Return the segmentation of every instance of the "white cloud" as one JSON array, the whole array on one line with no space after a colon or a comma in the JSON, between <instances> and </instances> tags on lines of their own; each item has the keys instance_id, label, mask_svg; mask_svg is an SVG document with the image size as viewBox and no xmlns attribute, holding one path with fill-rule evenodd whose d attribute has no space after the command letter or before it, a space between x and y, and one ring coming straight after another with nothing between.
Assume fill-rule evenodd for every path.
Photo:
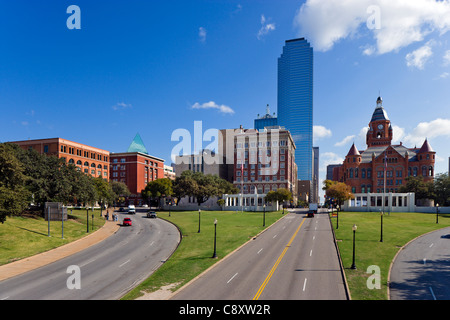
<instances>
[{"instance_id":1,"label":"white cloud","mask_svg":"<svg viewBox=\"0 0 450 320\"><path fill-rule=\"evenodd\" d=\"M265 16L263 15L261 15L261 27L257 35L258 40L260 40L266 35L270 32L275 30L276 29L276 25L273 23L265 23L267 22Z\"/></svg>"},{"instance_id":2,"label":"white cloud","mask_svg":"<svg viewBox=\"0 0 450 320\"><path fill-rule=\"evenodd\" d=\"M206 40L207 32L205 28L204 27L200 27L199 30L199 40L204 43Z\"/></svg>"},{"instance_id":3,"label":"white cloud","mask_svg":"<svg viewBox=\"0 0 450 320\"><path fill-rule=\"evenodd\" d=\"M444 55L443 58L444 62L444 66L446 66L450 65L450 50L447 50Z\"/></svg>"},{"instance_id":4,"label":"white cloud","mask_svg":"<svg viewBox=\"0 0 450 320\"><path fill-rule=\"evenodd\" d=\"M450 1L420 0L409 1L405 0L392 1L388 0L325 0L306 0L297 13L294 20L294 25L298 30L298 34L309 39L316 50L321 51L328 51L341 40L368 33L371 34L377 45L371 44L364 49L364 54L368 55L376 53L381 54L396 51L413 43L423 41L427 35L435 31L442 35L450 30Z\"/></svg>"},{"instance_id":5,"label":"white cloud","mask_svg":"<svg viewBox=\"0 0 450 320\"><path fill-rule=\"evenodd\" d=\"M331 152L327 152L320 154L320 161L321 165L319 171L322 172L326 172L326 167L331 164L341 164L344 162L344 158L335 153Z\"/></svg>"},{"instance_id":6,"label":"white cloud","mask_svg":"<svg viewBox=\"0 0 450 320\"><path fill-rule=\"evenodd\" d=\"M404 128L402 128L396 125L394 125L392 126L393 130L393 136L392 143L396 144L400 142L405 136L405 132Z\"/></svg>"},{"instance_id":7,"label":"white cloud","mask_svg":"<svg viewBox=\"0 0 450 320\"><path fill-rule=\"evenodd\" d=\"M336 143L335 142L335 146L339 147L347 145L353 140L355 139L356 135L349 135L351 136L347 136L342 140Z\"/></svg>"},{"instance_id":8,"label":"white cloud","mask_svg":"<svg viewBox=\"0 0 450 320\"><path fill-rule=\"evenodd\" d=\"M193 107L190 108L195 109L217 109L219 112L227 114L234 114L235 112L233 109L228 106L224 105L219 105L214 102L215 101L211 101L206 103L200 104L198 102L191 106Z\"/></svg>"},{"instance_id":9,"label":"white cloud","mask_svg":"<svg viewBox=\"0 0 450 320\"><path fill-rule=\"evenodd\" d=\"M444 79L449 77L450 75L450 73L446 72L443 72L439 77L440 79Z\"/></svg>"},{"instance_id":10,"label":"white cloud","mask_svg":"<svg viewBox=\"0 0 450 320\"><path fill-rule=\"evenodd\" d=\"M419 147L421 146L426 138L430 139L440 137L445 137L450 138L450 119L443 119L439 118L428 122L421 122L414 128L412 132L404 137L405 142L408 143L413 144Z\"/></svg>"},{"instance_id":11,"label":"white cloud","mask_svg":"<svg viewBox=\"0 0 450 320\"><path fill-rule=\"evenodd\" d=\"M313 126L313 133L314 143L318 140L324 138L331 137L332 135L332 131L323 126L317 125L318 126Z\"/></svg>"},{"instance_id":12,"label":"white cloud","mask_svg":"<svg viewBox=\"0 0 450 320\"><path fill-rule=\"evenodd\" d=\"M432 48L432 41L429 41L428 43L416 50L406 55L406 62L408 67L414 67L423 70L426 63L431 57L433 55Z\"/></svg>"},{"instance_id":13,"label":"white cloud","mask_svg":"<svg viewBox=\"0 0 450 320\"><path fill-rule=\"evenodd\" d=\"M111 108L116 111L119 110L128 109L132 108L132 105L130 104L128 104L122 102L118 103Z\"/></svg>"}]
</instances>

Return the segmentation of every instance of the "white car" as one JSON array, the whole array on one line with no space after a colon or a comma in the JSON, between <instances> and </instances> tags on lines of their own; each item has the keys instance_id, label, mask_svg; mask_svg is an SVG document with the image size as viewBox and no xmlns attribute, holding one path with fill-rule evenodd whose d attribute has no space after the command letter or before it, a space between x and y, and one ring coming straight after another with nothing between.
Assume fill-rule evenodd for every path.
<instances>
[{"instance_id":1,"label":"white car","mask_svg":"<svg viewBox=\"0 0 450 320\"><path fill-rule=\"evenodd\" d=\"M135 206L133 205L129 205L128 208L128 213L130 213L135 214L136 212Z\"/></svg>"}]
</instances>

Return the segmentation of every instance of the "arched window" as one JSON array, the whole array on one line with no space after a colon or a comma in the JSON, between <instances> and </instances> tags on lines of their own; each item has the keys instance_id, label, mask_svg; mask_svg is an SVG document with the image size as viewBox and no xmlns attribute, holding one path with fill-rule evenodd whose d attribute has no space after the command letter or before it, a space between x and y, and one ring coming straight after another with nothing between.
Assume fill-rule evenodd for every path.
<instances>
[{"instance_id":1,"label":"arched window","mask_svg":"<svg viewBox=\"0 0 450 320\"><path fill-rule=\"evenodd\" d=\"M86 162L85 161L84 166L89 166L89 164L90 163Z\"/></svg>"},{"instance_id":2,"label":"arched window","mask_svg":"<svg viewBox=\"0 0 450 320\"><path fill-rule=\"evenodd\" d=\"M100 163L97 167L98 169L102 169L102 165Z\"/></svg>"},{"instance_id":3,"label":"arched window","mask_svg":"<svg viewBox=\"0 0 450 320\"><path fill-rule=\"evenodd\" d=\"M353 172L353 168L350 168L349 171L349 178L353 178L354 174Z\"/></svg>"},{"instance_id":4,"label":"arched window","mask_svg":"<svg viewBox=\"0 0 450 320\"><path fill-rule=\"evenodd\" d=\"M434 177L434 170L433 166L430 166L428 169L428 175L432 177L433 175Z\"/></svg>"},{"instance_id":5,"label":"arched window","mask_svg":"<svg viewBox=\"0 0 450 320\"><path fill-rule=\"evenodd\" d=\"M77 165L82 165L82 161L80 160L78 160L77 163Z\"/></svg>"},{"instance_id":6,"label":"arched window","mask_svg":"<svg viewBox=\"0 0 450 320\"><path fill-rule=\"evenodd\" d=\"M415 167L413 169L413 175L415 178L418 174L418 169L419 168Z\"/></svg>"},{"instance_id":7,"label":"arched window","mask_svg":"<svg viewBox=\"0 0 450 320\"><path fill-rule=\"evenodd\" d=\"M96 168L96 167L95 163L92 163L91 166L92 168Z\"/></svg>"},{"instance_id":8,"label":"arched window","mask_svg":"<svg viewBox=\"0 0 450 320\"><path fill-rule=\"evenodd\" d=\"M72 159L70 159L68 163L70 164L74 164L76 162Z\"/></svg>"},{"instance_id":9,"label":"arched window","mask_svg":"<svg viewBox=\"0 0 450 320\"><path fill-rule=\"evenodd\" d=\"M427 168L428 167L424 166L422 168L422 176L425 177L427 176Z\"/></svg>"},{"instance_id":10,"label":"arched window","mask_svg":"<svg viewBox=\"0 0 450 320\"><path fill-rule=\"evenodd\" d=\"M363 168L361 171L361 178L365 179L366 177L366 169Z\"/></svg>"}]
</instances>

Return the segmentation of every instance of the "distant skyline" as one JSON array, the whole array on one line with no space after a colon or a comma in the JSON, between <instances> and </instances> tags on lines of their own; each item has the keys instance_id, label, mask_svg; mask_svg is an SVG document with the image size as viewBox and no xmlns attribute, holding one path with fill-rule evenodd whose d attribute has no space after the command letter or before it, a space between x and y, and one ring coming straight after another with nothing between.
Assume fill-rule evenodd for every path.
<instances>
[{"instance_id":1,"label":"distant skyline","mask_svg":"<svg viewBox=\"0 0 450 320\"><path fill-rule=\"evenodd\" d=\"M393 124L395 144L401 142L408 147L420 146L426 137L437 154L435 173L448 172L450 126L450 1L419 0L411 1L367 0L281 1L266 0L248 1L195 0L189 1L99 0L49 1L2 0L0 4L0 108L0 142L59 137L115 152L124 152L139 132L150 155L165 159L170 166L170 153L176 142L171 141L172 131L181 128L193 132L195 121L202 121L203 130L246 127L251 129L257 114L263 114L268 103L274 112L277 107L277 61L286 40L305 37L314 49L314 146L320 147L320 180L325 179L327 163L341 163L354 141L359 150L365 149L365 134L379 94L383 97L385 108ZM66 11L71 4L81 8L81 29L68 30L67 19L71 16Z\"/></svg>"}]
</instances>

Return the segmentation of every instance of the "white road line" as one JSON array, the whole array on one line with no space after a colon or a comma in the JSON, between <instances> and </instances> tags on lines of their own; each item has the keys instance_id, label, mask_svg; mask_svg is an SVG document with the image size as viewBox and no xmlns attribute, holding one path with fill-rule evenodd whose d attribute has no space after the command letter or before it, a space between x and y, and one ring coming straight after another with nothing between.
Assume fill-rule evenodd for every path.
<instances>
[{"instance_id":1,"label":"white road line","mask_svg":"<svg viewBox=\"0 0 450 320\"><path fill-rule=\"evenodd\" d=\"M431 248L434 244L433 242L429 247Z\"/></svg>"},{"instance_id":2,"label":"white road line","mask_svg":"<svg viewBox=\"0 0 450 320\"><path fill-rule=\"evenodd\" d=\"M437 300L435 295L431 287L429 287L429 289L432 295L434 300Z\"/></svg>"},{"instance_id":3,"label":"white road line","mask_svg":"<svg viewBox=\"0 0 450 320\"><path fill-rule=\"evenodd\" d=\"M257 254L261 254L259 253L264 249L262 248L257 252Z\"/></svg>"},{"instance_id":4,"label":"white road line","mask_svg":"<svg viewBox=\"0 0 450 320\"><path fill-rule=\"evenodd\" d=\"M120 268L131 261L131 259L130 259L126 261L120 265L119 264L119 268Z\"/></svg>"},{"instance_id":5,"label":"white road line","mask_svg":"<svg viewBox=\"0 0 450 320\"><path fill-rule=\"evenodd\" d=\"M90 260L85 263L80 265L80 267L83 267L97 260L95 259L91 259L93 260Z\"/></svg>"},{"instance_id":6,"label":"white road line","mask_svg":"<svg viewBox=\"0 0 450 320\"><path fill-rule=\"evenodd\" d=\"M228 280L227 284L231 282L238 274L237 272L235 275Z\"/></svg>"},{"instance_id":7,"label":"white road line","mask_svg":"<svg viewBox=\"0 0 450 320\"><path fill-rule=\"evenodd\" d=\"M313 240L315 240L315 236L313 236Z\"/></svg>"},{"instance_id":8,"label":"white road line","mask_svg":"<svg viewBox=\"0 0 450 320\"><path fill-rule=\"evenodd\" d=\"M305 278L303 286L303 290L304 292L306 288L307 278Z\"/></svg>"},{"instance_id":9,"label":"white road line","mask_svg":"<svg viewBox=\"0 0 450 320\"><path fill-rule=\"evenodd\" d=\"M313 250L310 251L310 256L312 256L312 254Z\"/></svg>"},{"instance_id":10,"label":"white road line","mask_svg":"<svg viewBox=\"0 0 450 320\"><path fill-rule=\"evenodd\" d=\"M278 237L277 236L277 234L272 237L274 238Z\"/></svg>"},{"instance_id":11,"label":"white road line","mask_svg":"<svg viewBox=\"0 0 450 320\"><path fill-rule=\"evenodd\" d=\"M5 297L0 299L1 300L6 300L10 297L8 296Z\"/></svg>"}]
</instances>

